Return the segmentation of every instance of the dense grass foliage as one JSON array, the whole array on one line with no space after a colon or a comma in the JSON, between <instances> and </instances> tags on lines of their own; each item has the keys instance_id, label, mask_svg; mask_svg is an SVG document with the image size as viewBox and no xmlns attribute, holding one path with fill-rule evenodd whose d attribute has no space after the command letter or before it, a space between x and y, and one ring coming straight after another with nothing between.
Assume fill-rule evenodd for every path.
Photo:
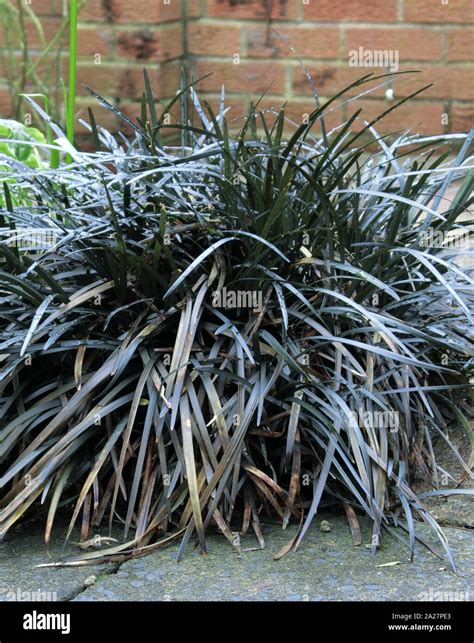
<instances>
[{"instance_id":1,"label":"dense grass foliage","mask_svg":"<svg viewBox=\"0 0 474 643\"><path fill-rule=\"evenodd\" d=\"M274 514L285 527L292 520L301 525L288 550L297 548L323 499L344 506L357 539L357 511L373 520L373 552L386 532L405 537L412 557L416 540L415 523L421 519L435 528L450 559L449 547L443 533L412 488L414 480L424 479L429 493L456 493L459 483L436 464L433 445L440 439L450 445L450 432L469 428L465 412L472 355L472 279L459 262L459 248L425 242L464 229L458 221L472 202L473 175L468 155L472 134L423 139L402 132L390 141L377 135L374 121L353 134L354 117L331 132L324 127L324 115L375 81L366 77L317 109L285 139L286 113L261 113L256 105L244 120L228 124L223 100L216 113L199 101L192 88L184 88L169 106L157 111L146 75L142 117L136 124L121 116L133 133L131 142L90 124L99 151L87 154L70 148L55 123L48 124L73 162L53 170L33 168L3 155L1 160L6 199L3 206L0 280L2 535L23 515L46 508L46 543L59 507L69 508L71 519L67 537L78 523L84 540L118 521L123 526L123 542L82 556L82 561L113 560L145 553L182 537L180 555L195 536L205 552L205 531L216 526L238 551L241 537L251 527L263 547L261 515ZM464 143L454 162L437 148L450 139ZM166 147L162 137L171 130L180 132L181 144ZM169 114L181 103L181 124L169 124ZM359 144L369 133L379 148L374 152ZM454 180L460 186L448 204L443 198Z\"/></svg>"}]
</instances>

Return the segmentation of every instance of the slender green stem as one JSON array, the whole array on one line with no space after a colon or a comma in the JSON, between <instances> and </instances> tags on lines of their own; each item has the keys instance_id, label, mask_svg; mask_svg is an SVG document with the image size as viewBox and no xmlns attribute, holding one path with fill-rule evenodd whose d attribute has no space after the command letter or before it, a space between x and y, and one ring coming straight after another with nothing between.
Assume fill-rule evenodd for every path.
<instances>
[{"instance_id":1,"label":"slender green stem","mask_svg":"<svg viewBox=\"0 0 474 643\"><path fill-rule=\"evenodd\" d=\"M21 98L19 97L19 93L24 91L26 86L26 71L29 63L28 46L25 27L24 14L24 9L22 0L18 0L18 14L20 34L21 50L22 59L21 68L21 74L19 84L20 92L16 91L14 111L16 119L20 119L21 107Z\"/></svg>"},{"instance_id":2,"label":"slender green stem","mask_svg":"<svg viewBox=\"0 0 474 643\"><path fill-rule=\"evenodd\" d=\"M76 79L77 49L77 33L78 11L78 0L71 0L70 5L70 32L69 55L69 81L67 105L67 136L70 143L73 144L74 140L75 99Z\"/></svg>"}]
</instances>

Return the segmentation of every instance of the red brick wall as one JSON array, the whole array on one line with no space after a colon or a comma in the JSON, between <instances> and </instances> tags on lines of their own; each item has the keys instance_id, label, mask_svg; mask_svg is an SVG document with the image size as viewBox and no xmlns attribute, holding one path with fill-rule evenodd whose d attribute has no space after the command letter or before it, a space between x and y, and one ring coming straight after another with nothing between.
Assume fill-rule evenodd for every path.
<instances>
[{"instance_id":1,"label":"red brick wall","mask_svg":"<svg viewBox=\"0 0 474 643\"><path fill-rule=\"evenodd\" d=\"M126 113L139 113L141 95L144 88L143 67L147 67L156 96L171 97L178 87L183 61L185 41L182 0L85 0L79 13L77 83L77 117L88 121L87 107L92 105L98 123L111 129L117 129L118 122L112 113L100 107L83 87L87 85L118 106ZM31 8L39 18L48 42L54 36L62 20L63 0L29 0ZM38 33L31 20L26 20L27 39L31 57L40 54ZM9 102L7 89L0 82L0 117L8 116ZM67 68L67 32L62 55L62 73L66 83L68 75ZM78 126L78 134L87 131ZM38 91L36 87L30 86L29 91Z\"/></svg>"},{"instance_id":2,"label":"red brick wall","mask_svg":"<svg viewBox=\"0 0 474 643\"><path fill-rule=\"evenodd\" d=\"M199 15L188 20L188 52L192 68L197 77L213 71L213 76L201 83L201 89L215 102L222 82L227 86L227 93L236 103L233 113L248 109L249 99L256 99L266 90L263 106L279 105L288 100L288 112L297 120L312 109L311 90L300 64L286 43L279 38L273 30L287 38L309 70L322 97L328 97L366 73L383 73L383 69L352 67L348 65L349 52L359 49L399 51L399 70L420 70L420 74L399 77L393 84L395 101L424 86L433 83L432 87L408 104L402 106L387 117L380 129L384 131L412 126L415 131L436 133L469 129L474 122L474 0L387 0L202 0ZM364 108L362 116L369 119L395 103L387 102L382 89L362 100L358 106ZM328 119L337 122L341 113L345 119L355 110L351 102Z\"/></svg>"},{"instance_id":3,"label":"red brick wall","mask_svg":"<svg viewBox=\"0 0 474 643\"><path fill-rule=\"evenodd\" d=\"M384 73L382 68L351 67L348 63L350 52L362 47L364 51L387 50L398 52L400 70L418 70L423 73L397 78L392 85L396 101L425 85L434 84L427 91L389 116L382 131L411 127L416 131L435 133L468 129L474 122L474 3L470 0L87 0L80 13L78 78L79 82L79 116L85 116L85 107L92 103L81 87L86 83L105 96L112 99L129 113L137 112L143 87L142 68L147 66L159 97L168 97L178 89L181 66L185 65L189 77L199 77L212 71L211 76L200 83L200 93L211 103L216 104L221 85L225 83L231 118L247 112L251 100L256 100L265 92L261 106L276 107L287 101L287 114L297 121L314 108L311 90L298 61L287 43L281 40L273 30L288 39L308 68L322 97L327 97L367 73ZM63 0L31 0L31 5L49 36L57 26ZM385 87L359 101L367 120L392 105L384 96ZM354 113L354 102L329 115L330 124ZM114 118L99 109L95 109L98 121L110 127L115 125ZM8 107L8 96L0 84L0 109L3 116ZM30 46L36 46L35 31L30 29Z\"/></svg>"},{"instance_id":4,"label":"red brick wall","mask_svg":"<svg viewBox=\"0 0 474 643\"><path fill-rule=\"evenodd\" d=\"M86 0L80 15L78 39L80 56L78 64L78 81L80 86L84 83L90 86L98 93L115 101L122 111L131 116L140 113L140 99L144 89L143 68L147 68L156 96L171 97L178 87L184 52L184 26L181 0L170 0L166 4L161 0ZM96 104L94 100L83 98L83 106ZM95 64L95 55L103 50L100 64ZM107 113L108 124L111 128L115 118ZM95 116L101 123L105 110Z\"/></svg>"}]
</instances>

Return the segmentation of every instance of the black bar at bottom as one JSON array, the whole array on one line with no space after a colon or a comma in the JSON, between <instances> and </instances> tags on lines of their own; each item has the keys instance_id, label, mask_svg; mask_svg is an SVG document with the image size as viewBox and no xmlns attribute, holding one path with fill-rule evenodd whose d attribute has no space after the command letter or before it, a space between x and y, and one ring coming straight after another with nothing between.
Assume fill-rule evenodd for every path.
<instances>
[{"instance_id":1,"label":"black bar at bottom","mask_svg":"<svg viewBox=\"0 0 474 643\"><path fill-rule=\"evenodd\" d=\"M380 642L415 641L472 643L472 636L469 632L471 604L467 602L373 603L366 602L298 603L226 602L199 603L169 602L128 602L124 603L110 602L91 603L69 602L2 602L0 606L0 643L26 642L31 641L97 643L126 641L132 643L150 642L157 643L192 643L200 641L226 643L270 642L277 643L344 641L374 641Z\"/></svg>"}]
</instances>

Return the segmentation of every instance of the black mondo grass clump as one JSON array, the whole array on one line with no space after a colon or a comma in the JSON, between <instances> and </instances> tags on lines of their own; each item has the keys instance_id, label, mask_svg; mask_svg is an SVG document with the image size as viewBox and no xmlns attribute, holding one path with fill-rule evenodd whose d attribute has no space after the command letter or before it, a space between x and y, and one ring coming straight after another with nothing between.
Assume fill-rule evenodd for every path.
<instances>
[{"instance_id":1,"label":"black mondo grass clump","mask_svg":"<svg viewBox=\"0 0 474 643\"><path fill-rule=\"evenodd\" d=\"M208 530L217 528L239 552L241 536L252 528L263 547L261 518L267 514L300 527L284 551L296 549L324 500L345 508L355 534L359 512L373 522L372 552L388 532L405 540L413 558L418 520L433 526L454 568L446 536L423 504L425 496L458 493L460 481L438 465L434 454L437 441L452 447L453 432L469 429L470 369L472 365L472 279L456 244L426 242L465 230L474 179L468 151L474 133L423 138L399 132L393 139L378 137L374 121L352 131L360 112L330 132L324 126L324 115L353 98L353 88L388 82L386 76L364 78L320 106L288 135L285 112L260 112L257 103L241 121L228 122L223 97L216 113L187 86L166 107L157 109L146 74L141 118L134 122L121 115L133 137L114 137L90 119L97 152L85 153L67 146L63 132L49 120L60 147L73 158L56 169L30 167L2 155L3 190L0 289L1 442L1 536L24 515L44 514L47 545L57 511L70 511L69 538L75 525L80 525L82 541L119 523L123 537L113 546L62 560L61 564L119 560L146 553L181 538L180 557L188 543L197 539L204 552ZM440 146L459 140L463 144L454 161ZM176 131L182 142L167 146L162 138ZM181 123L170 123L170 113L181 104ZM453 446L466 476L471 471ZM422 479L425 491L417 495L413 487ZM455 181L457 187L448 201L445 194Z\"/></svg>"}]
</instances>

